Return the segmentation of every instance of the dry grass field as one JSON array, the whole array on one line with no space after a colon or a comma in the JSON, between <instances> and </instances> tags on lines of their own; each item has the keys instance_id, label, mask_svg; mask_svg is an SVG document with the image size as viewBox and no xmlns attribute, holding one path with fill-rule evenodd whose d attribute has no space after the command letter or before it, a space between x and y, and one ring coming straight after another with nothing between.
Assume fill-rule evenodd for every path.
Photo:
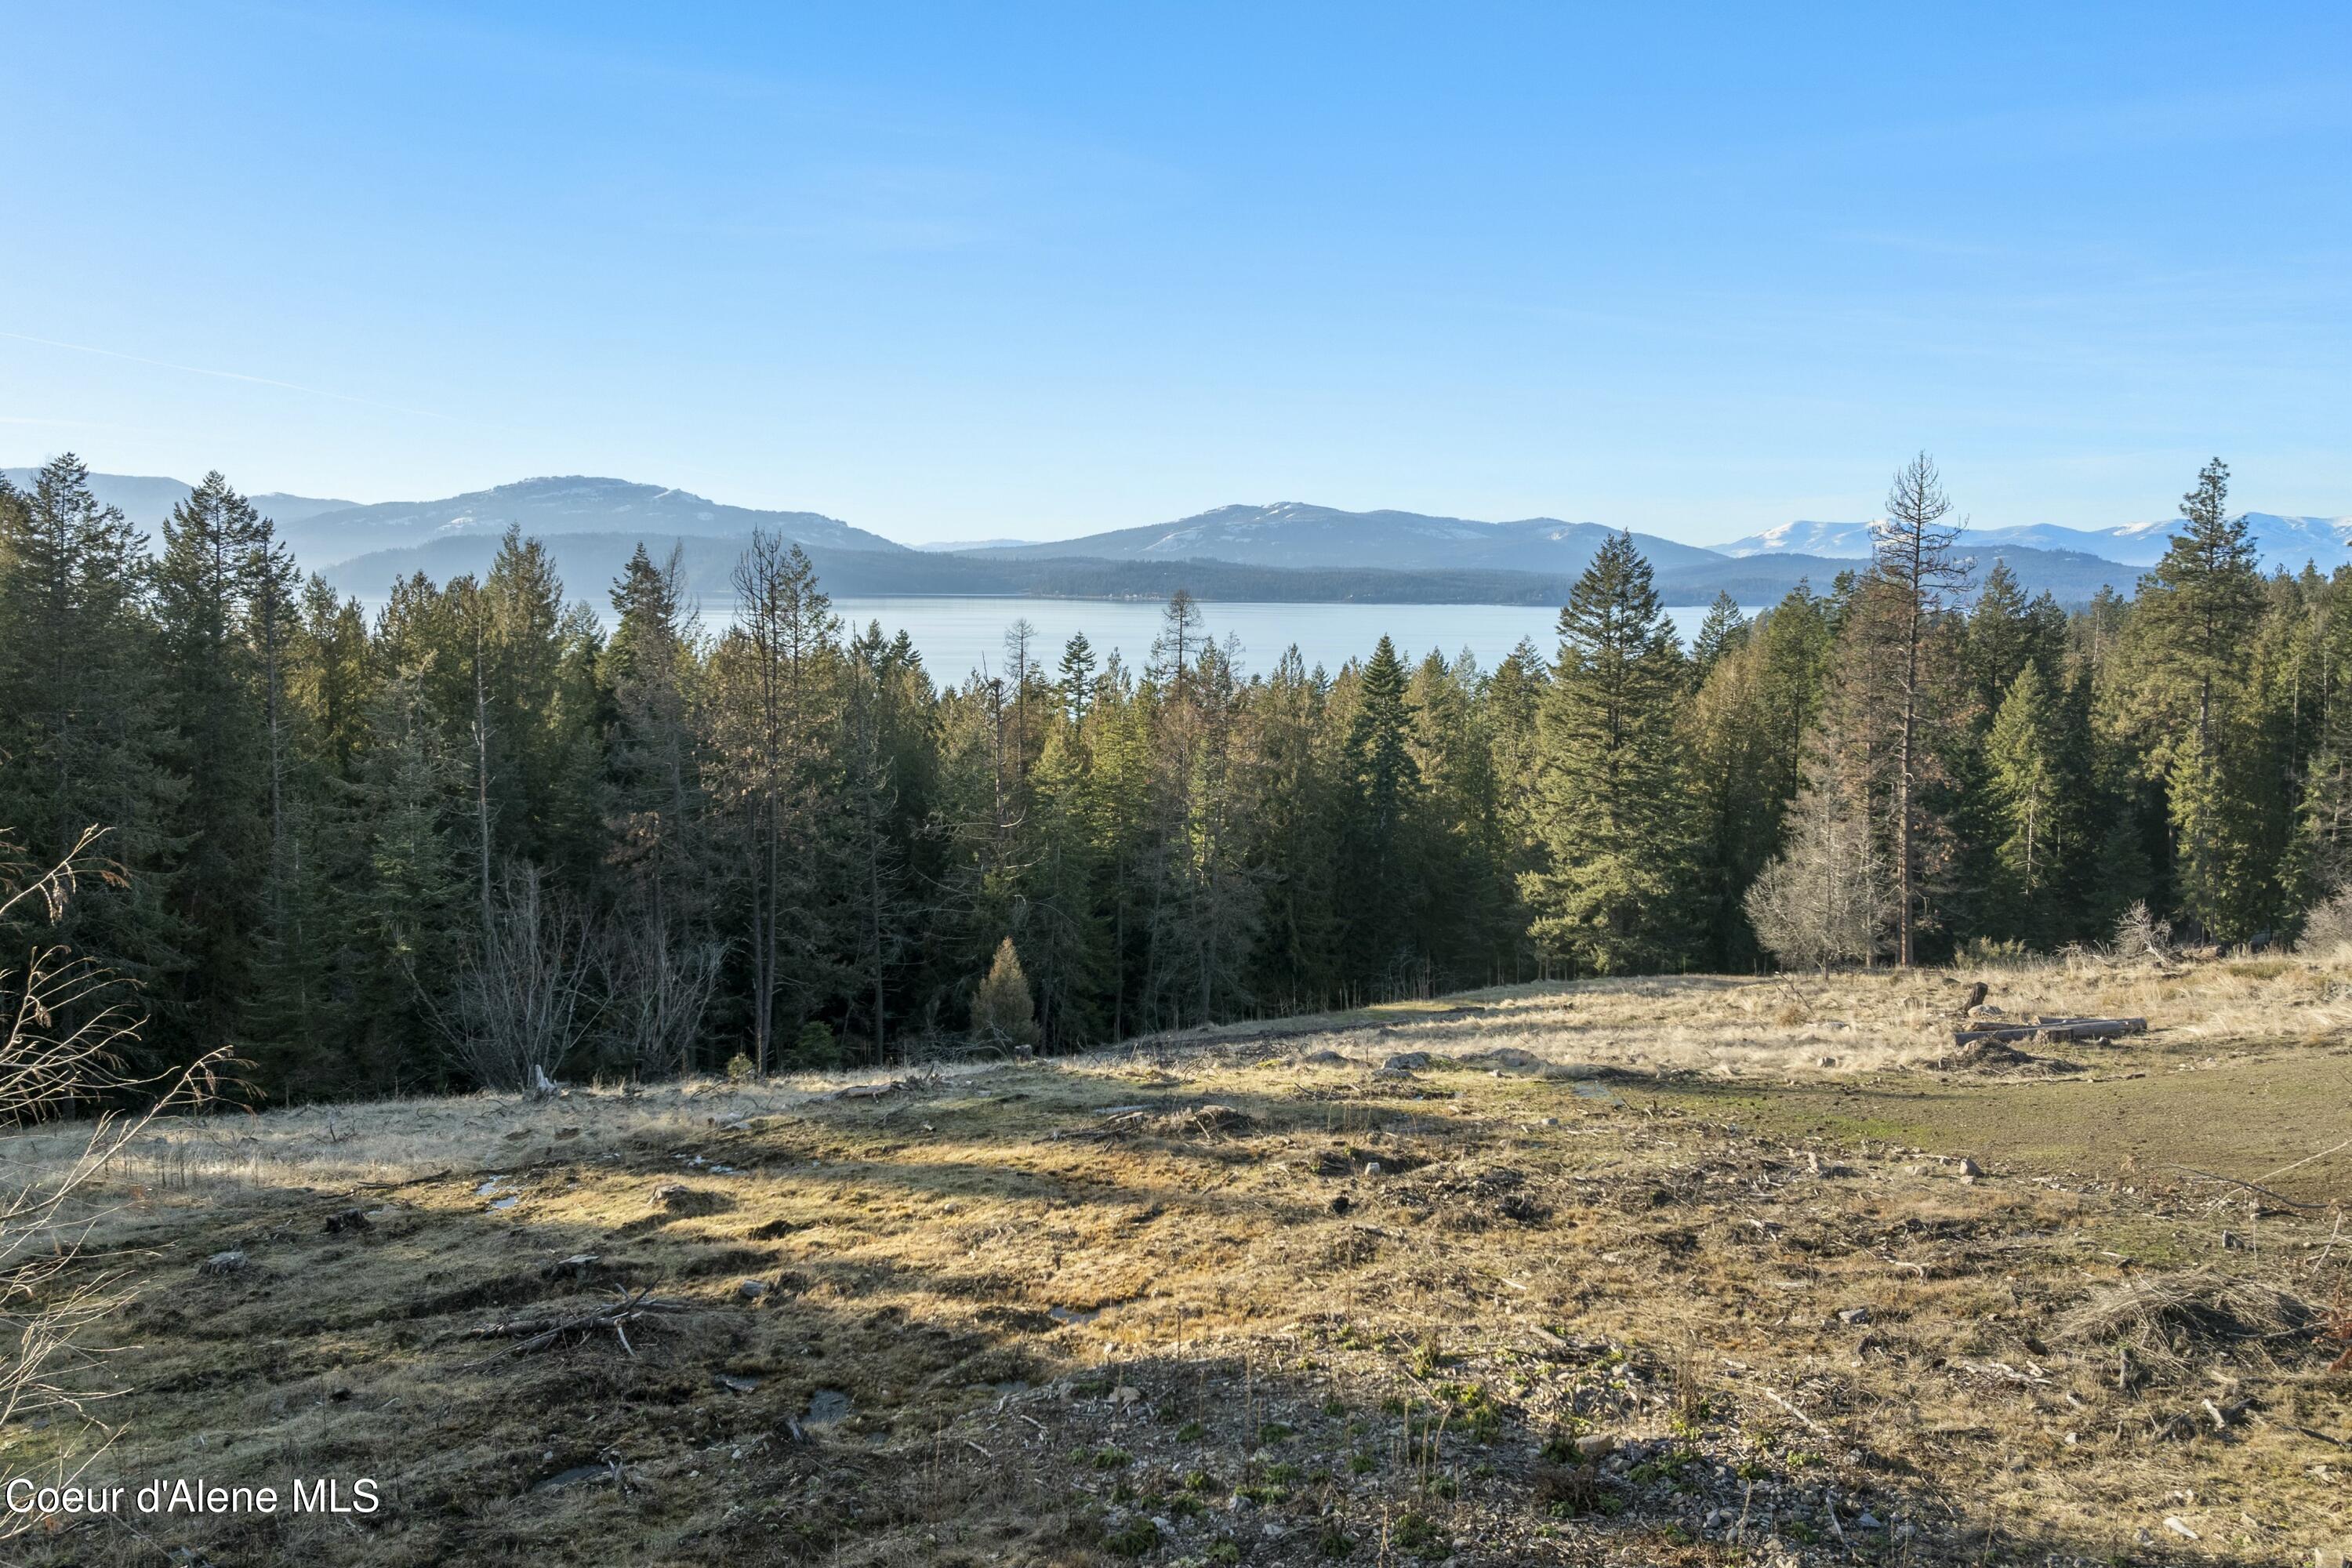
<instances>
[{"instance_id":1,"label":"dry grass field","mask_svg":"<svg viewBox=\"0 0 2352 1568\"><path fill-rule=\"evenodd\" d=\"M132 1270L141 1293L93 1376L118 1436L86 1479L197 1476L226 1485L374 1478L379 1511L50 1521L4 1549L23 1563L2298 1563L2352 1540L2352 958L2123 967L2086 961L1962 973L1759 980L1708 977L1517 988L1352 1015L1198 1032L1084 1058L852 1078L325 1108L176 1122L110 1175L91 1250ZM1956 1056L1951 1014L1975 978L2007 1014L2145 1015L2147 1036ZM0 1471L38 1475L90 1436L64 1423L0 1433ZM20 1177L68 1147L66 1129L0 1142Z\"/></svg>"}]
</instances>

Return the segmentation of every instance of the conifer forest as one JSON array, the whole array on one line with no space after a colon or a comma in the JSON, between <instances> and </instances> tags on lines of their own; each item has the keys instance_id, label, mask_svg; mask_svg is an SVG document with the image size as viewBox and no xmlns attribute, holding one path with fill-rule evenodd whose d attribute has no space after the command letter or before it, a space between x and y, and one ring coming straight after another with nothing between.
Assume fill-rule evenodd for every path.
<instances>
[{"instance_id":1,"label":"conifer forest","mask_svg":"<svg viewBox=\"0 0 2352 1568\"><path fill-rule=\"evenodd\" d=\"M303 574L257 508L213 474L151 541L94 498L70 456L0 496L0 818L27 866L50 865L99 828L54 939L139 986L151 1022L135 1047L158 1069L227 1045L257 1099L290 1101L587 1079L872 1064L969 1049L1063 1051L1152 1031L1538 977L1901 964L2111 941L2126 918L2223 945L2278 943L2328 918L2352 843L2352 582L2260 573L2218 459L2193 478L2166 555L2132 593L2067 605L1971 565L1953 503L1924 455L1896 475L1874 558L1748 618L1725 599L1684 648L1630 536L1600 551L1559 614L1556 646L1523 645L1496 667L1381 640L1342 668L1304 668L1296 652L1246 671L1182 591L1140 665L1013 626L989 670L930 669L893 627L844 624L800 549L769 535L748 542L727 603L689 603L674 565L642 547L617 582L562 584L539 542L511 531L485 577L400 581L375 615Z\"/></svg>"}]
</instances>

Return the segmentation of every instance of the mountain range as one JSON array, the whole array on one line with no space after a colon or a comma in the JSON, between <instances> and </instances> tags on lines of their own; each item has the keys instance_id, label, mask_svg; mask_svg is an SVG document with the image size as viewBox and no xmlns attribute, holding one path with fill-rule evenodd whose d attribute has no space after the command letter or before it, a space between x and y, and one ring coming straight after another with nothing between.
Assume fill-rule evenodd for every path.
<instances>
[{"instance_id":1,"label":"mountain range","mask_svg":"<svg viewBox=\"0 0 2352 1568\"><path fill-rule=\"evenodd\" d=\"M801 542L834 594L965 594L1103 597L1160 595L1183 585L1202 597L1298 602L1556 603L1613 531L1601 523L1544 518L1494 522L1394 510L1351 512L1304 502L1224 506L1171 521L1048 542L1003 539L914 549L822 513L732 507L680 489L612 479L572 476L528 479L437 500L369 504L277 493L253 496L302 563L343 590L372 599L414 571L437 579L485 570L508 526L545 540L573 593L595 599L640 541L659 553L679 548L690 584L709 600L723 602L732 564L754 528ZM1802 580L1821 588L1869 552L1874 523L1797 521L1710 549L1636 532L1668 603L1703 603L1723 591L1749 605L1776 598ZM1979 570L2004 560L2028 588L2080 602L2106 585L2128 593L2177 525L2169 520L2095 531L2046 525L1969 530L1961 549ZM2352 519L2250 514L2265 569L2352 563ZM93 492L153 533L190 486L173 479L92 474ZM23 488L32 470L0 470Z\"/></svg>"},{"instance_id":2,"label":"mountain range","mask_svg":"<svg viewBox=\"0 0 2352 1568\"><path fill-rule=\"evenodd\" d=\"M2125 524L2104 530L2084 530L2044 524L1969 530L1964 539L1969 547L2013 546L2076 552L2137 567L2151 567L2162 557L2178 519ZM2326 574L2352 562L2352 517L2294 516L2249 511L2249 531L2266 569L2298 571L2306 561ZM1837 559L1867 558L1877 522L1792 521L1714 547L1717 552L1737 558L1792 552Z\"/></svg>"}]
</instances>

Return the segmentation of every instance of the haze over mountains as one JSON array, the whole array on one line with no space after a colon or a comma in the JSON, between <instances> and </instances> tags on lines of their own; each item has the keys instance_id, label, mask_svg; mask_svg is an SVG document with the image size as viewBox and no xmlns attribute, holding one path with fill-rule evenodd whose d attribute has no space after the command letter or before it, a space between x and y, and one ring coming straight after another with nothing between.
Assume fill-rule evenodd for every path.
<instances>
[{"instance_id":1,"label":"haze over mountains","mask_svg":"<svg viewBox=\"0 0 2352 1568\"><path fill-rule=\"evenodd\" d=\"M677 545L695 591L722 600L743 539L763 528L802 543L834 594L993 594L1099 597L1160 595L1181 585L1208 599L1524 604L1557 601L1613 530L1599 522L1542 518L1491 522L1395 510L1349 512L1304 502L1224 506L1171 521L1052 542L1004 540L913 548L820 513L737 508L676 489L619 479L574 476L528 479L434 501L366 503L275 493L254 496L306 568L322 572L338 588L372 598L414 571L439 579L485 570L508 526L545 540L574 595L596 600L640 540L659 553ZM1748 604L1770 600L1803 580L1820 588L1869 552L1872 523L1798 521L1709 549L1636 532L1669 603L1703 603L1723 591ZM2001 558L2029 588L2078 602L2105 585L2125 593L2161 554L2174 521L2164 520L2095 531L2046 525L1969 530L1962 546L1980 570ZM2324 571L2352 562L2352 519L2250 513L2264 567L2297 570L2308 560ZM153 534L190 486L173 479L92 474L92 490ZM31 483L32 469L0 469L19 487Z\"/></svg>"}]
</instances>

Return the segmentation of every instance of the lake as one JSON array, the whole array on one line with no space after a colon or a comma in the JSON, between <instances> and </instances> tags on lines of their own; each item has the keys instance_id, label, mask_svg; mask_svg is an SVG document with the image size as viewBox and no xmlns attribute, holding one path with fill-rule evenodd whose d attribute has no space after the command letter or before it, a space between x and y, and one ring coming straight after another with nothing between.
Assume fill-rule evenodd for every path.
<instances>
[{"instance_id":1,"label":"lake","mask_svg":"<svg viewBox=\"0 0 2352 1568\"><path fill-rule=\"evenodd\" d=\"M1203 602L1200 605L1207 630L1219 640L1238 638L1243 673L1266 673L1294 643L1309 669L1318 664L1333 674L1349 659L1368 657L1380 637L1388 634L1409 664L1435 649L1450 659L1466 647L1483 669L1493 669L1526 637L1549 658L1556 653L1558 607L1537 605ZM1114 648L1131 668L1141 668L1160 629L1164 605L1158 601L1114 601L1024 597L898 595L835 598L835 609L850 629L877 619L887 633L907 630L935 681L951 684L976 668L1002 671L1005 627L1024 617L1036 630L1033 657L1053 668L1070 636L1084 631L1101 663ZM1667 612L1686 646L1703 620L1706 606L1675 606Z\"/></svg>"}]
</instances>

